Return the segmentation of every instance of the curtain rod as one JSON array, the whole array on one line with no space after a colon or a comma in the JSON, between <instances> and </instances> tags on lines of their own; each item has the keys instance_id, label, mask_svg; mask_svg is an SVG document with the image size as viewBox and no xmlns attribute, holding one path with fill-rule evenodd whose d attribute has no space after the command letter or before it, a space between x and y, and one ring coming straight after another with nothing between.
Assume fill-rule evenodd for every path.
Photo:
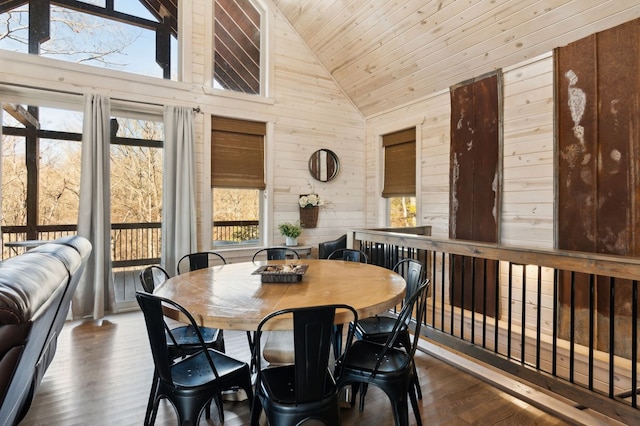
<instances>
[{"instance_id":1,"label":"curtain rod","mask_svg":"<svg viewBox=\"0 0 640 426\"><path fill-rule=\"evenodd\" d=\"M136 104L148 105L151 106L163 107L166 105L150 102L140 101L136 101L118 98L110 98L113 100L121 102L126 102ZM201 113L202 112L200 106L197 106L192 108L193 112L197 113Z\"/></svg>"},{"instance_id":2,"label":"curtain rod","mask_svg":"<svg viewBox=\"0 0 640 426\"><path fill-rule=\"evenodd\" d=\"M9 87L17 87L26 89L56 93L67 95L78 96L83 96L83 93L69 91L57 89L45 88L21 84L2 82L0 84ZM124 102L142 105L145 105L159 107L164 107L164 105L152 102L141 101L137 101L119 98L110 98L113 100L120 102ZM202 112L200 105L192 108L193 112L198 113Z\"/></svg>"}]
</instances>

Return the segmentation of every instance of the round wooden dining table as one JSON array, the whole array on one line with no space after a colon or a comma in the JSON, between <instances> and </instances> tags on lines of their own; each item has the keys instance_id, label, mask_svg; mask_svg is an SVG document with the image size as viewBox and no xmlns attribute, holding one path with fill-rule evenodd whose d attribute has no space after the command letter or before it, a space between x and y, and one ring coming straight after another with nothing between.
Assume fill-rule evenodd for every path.
<instances>
[{"instance_id":1,"label":"round wooden dining table","mask_svg":"<svg viewBox=\"0 0 640 426\"><path fill-rule=\"evenodd\" d=\"M187 272L169 279L155 289L154 294L173 300L188 310L199 325L230 330L255 330L263 317L278 309L305 307L329 304L348 304L355 308L360 318L368 317L385 311L399 304L404 297L406 284L402 276L390 270L378 266L338 260L301 259L293 260L234 263ZM262 283L260 275L253 273L261 266L268 264L303 264L308 266L300 282L286 283ZM347 311L337 311L335 323L346 323L353 320ZM164 314L179 321L186 321L177 311L167 308ZM283 322L271 329L286 329L291 327L290 322Z\"/></svg>"}]
</instances>

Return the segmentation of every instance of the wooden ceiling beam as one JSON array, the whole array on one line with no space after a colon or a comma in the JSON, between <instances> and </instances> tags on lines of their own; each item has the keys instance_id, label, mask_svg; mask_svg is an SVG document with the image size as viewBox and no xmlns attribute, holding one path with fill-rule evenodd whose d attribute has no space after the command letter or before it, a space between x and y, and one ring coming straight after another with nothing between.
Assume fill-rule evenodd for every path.
<instances>
[{"instance_id":1,"label":"wooden ceiling beam","mask_svg":"<svg viewBox=\"0 0 640 426\"><path fill-rule=\"evenodd\" d=\"M29 113L25 108L20 105L8 104L3 104L3 109L19 122L27 128L31 127L40 130L40 125L39 120Z\"/></svg>"}]
</instances>

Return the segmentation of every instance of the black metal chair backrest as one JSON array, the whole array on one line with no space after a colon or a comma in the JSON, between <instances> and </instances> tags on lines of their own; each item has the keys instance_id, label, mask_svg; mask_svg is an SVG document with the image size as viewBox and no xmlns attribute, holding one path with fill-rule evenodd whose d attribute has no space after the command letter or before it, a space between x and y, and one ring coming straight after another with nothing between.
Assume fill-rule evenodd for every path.
<instances>
[{"instance_id":1,"label":"black metal chair backrest","mask_svg":"<svg viewBox=\"0 0 640 426\"><path fill-rule=\"evenodd\" d=\"M341 249L346 248L347 242L347 235L345 234L334 240L320 242L318 246L318 259L327 259L330 254L337 249Z\"/></svg>"},{"instance_id":2,"label":"black metal chair backrest","mask_svg":"<svg viewBox=\"0 0 640 426\"><path fill-rule=\"evenodd\" d=\"M300 259L298 252L293 249L286 247L270 247L261 249L255 252L252 258L252 262L256 262L256 259L266 254L266 260L286 260L288 255L296 259Z\"/></svg>"},{"instance_id":3,"label":"black metal chair backrest","mask_svg":"<svg viewBox=\"0 0 640 426\"><path fill-rule=\"evenodd\" d=\"M144 316L152 354L154 361L156 371L161 380L169 383L173 383L171 372L171 363L172 355L168 346L165 331L167 329L162 308L163 303L171 306L178 310L186 317L193 328L201 347L207 358L211 369L215 377L218 378L218 373L210 356L203 338L197 325L191 314L187 310L177 303L169 299L164 298L145 292L136 292L136 298Z\"/></svg>"},{"instance_id":4,"label":"black metal chair backrest","mask_svg":"<svg viewBox=\"0 0 640 426\"><path fill-rule=\"evenodd\" d=\"M207 268L211 266L215 266L217 264L227 264L226 259L219 253L212 251L206 251L204 252L197 252L188 254L184 256L178 261L177 268L177 273L180 274L186 272Z\"/></svg>"},{"instance_id":5,"label":"black metal chair backrest","mask_svg":"<svg viewBox=\"0 0 640 426\"><path fill-rule=\"evenodd\" d=\"M367 254L359 250L353 249L338 249L329 254L328 259L335 259L353 262L369 263L369 260Z\"/></svg>"},{"instance_id":6,"label":"black metal chair backrest","mask_svg":"<svg viewBox=\"0 0 640 426\"><path fill-rule=\"evenodd\" d=\"M407 324L413 324L413 329L409 331L414 335L410 347L405 349L410 356L405 359L408 364L412 360L418 345L421 327L425 312L427 297L427 291L430 283L429 279L424 279L420 284L416 290L405 303L397 318L392 331L389 335L383 349L377 358L378 360L372 375L375 375L388 350L392 348L405 347L399 343L407 329ZM411 319L415 313L414 320Z\"/></svg>"},{"instance_id":7,"label":"black metal chair backrest","mask_svg":"<svg viewBox=\"0 0 640 426\"><path fill-rule=\"evenodd\" d=\"M153 293L154 289L165 281L170 278L169 274L161 267L157 265L152 265L143 269L140 274L140 280L143 288L145 292L149 293Z\"/></svg>"},{"instance_id":8,"label":"black metal chair backrest","mask_svg":"<svg viewBox=\"0 0 640 426\"><path fill-rule=\"evenodd\" d=\"M412 259L404 259L396 263L393 270L403 276L406 282L406 291L404 303L406 303L411 296L417 289L422 281L423 273L423 266L419 261Z\"/></svg>"},{"instance_id":9,"label":"black metal chair backrest","mask_svg":"<svg viewBox=\"0 0 640 426\"><path fill-rule=\"evenodd\" d=\"M328 381L331 375L327 374L332 342L332 335L336 309L342 309L349 310L353 318L357 323L357 313L353 307L343 304L337 304L312 307L285 309L274 312L264 317L257 328L255 346L260 349L260 339L262 331L269 322L280 316L292 314L293 318L295 378L295 402L301 404L320 400L326 395L328 388L335 384ZM258 389L261 378L260 354L254 354L258 373L256 380L256 389ZM349 330L345 345L345 352L353 341L353 331Z\"/></svg>"}]
</instances>

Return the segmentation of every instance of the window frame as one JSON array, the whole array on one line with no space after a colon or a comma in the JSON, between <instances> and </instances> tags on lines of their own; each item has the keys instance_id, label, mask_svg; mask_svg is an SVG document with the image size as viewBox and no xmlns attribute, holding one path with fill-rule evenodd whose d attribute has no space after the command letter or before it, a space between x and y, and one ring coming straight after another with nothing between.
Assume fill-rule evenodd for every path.
<instances>
[{"instance_id":1,"label":"window frame","mask_svg":"<svg viewBox=\"0 0 640 426\"><path fill-rule=\"evenodd\" d=\"M259 94L251 94L222 89L214 87L214 31L215 9L214 2L207 2L206 7L207 16L211 16L211 20L206 20L205 25L205 34L209 34L212 36L205 38L205 51L208 52L209 58L205 65L204 75L209 76L208 83L209 89L205 91L218 96L256 101L262 99L272 103L269 99L273 91L273 54L275 50L274 33L273 29L275 18L275 13L262 0L247 0L260 12L260 89Z\"/></svg>"},{"instance_id":2,"label":"window frame","mask_svg":"<svg viewBox=\"0 0 640 426\"><path fill-rule=\"evenodd\" d=\"M209 141L207 145L209 152L207 156L209 158L208 165L210 169L208 174L209 202L208 214L211 215L203 227L203 241L210 241L210 246L217 249L234 249L253 248L261 246L270 240L268 233L266 206L269 195L267 182L269 181L267 163L269 147L267 143L268 135L272 129L270 123L253 120L216 116L212 116L207 121L209 125ZM258 190L258 205L259 237L255 243L243 243L224 245L215 245L213 238L214 221L213 217L215 208L213 196L214 187L214 172L213 167L214 143L213 136L215 131L230 133L244 134L248 136L262 135L262 185L250 187L244 186L237 186L227 180L223 180L224 184L217 187L236 189L253 189Z\"/></svg>"},{"instance_id":3,"label":"window frame","mask_svg":"<svg viewBox=\"0 0 640 426\"><path fill-rule=\"evenodd\" d=\"M40 55L40 46L49 40L51 29L50 11L54 6L102 19L111 21L143 30L148 30L155 33L155 64L160 67L162 77L120 69L114 71L156 79L163 79L170 80L179 78L181 73L179 63L172 68L172 62L181 55L182 45L179 34L181 30L173 28L170 20L163 22L128 14L115 9L113 3L107 2L105 7L86 2L71 0L60 1L52 0L41 6L49 6L48 11L39 5L31 10L32 5L30 0L24 2L28 8L29 24L27 30L29 34L27 42L27 52L14 52L22 55L26 54L71 63L75 62ZM99 69L110 69L107 67L101 67L89 62L89 66ZM31 33L37 33L41 39L32 39ZM0 13L7 13L11 12L2 10ZM171 76L173 70L176 74ZM174 47L178 52L173 51Z\"/></svg>"},{"instance_id":4,"label":"window frame","mask_svg":"<svg viewBox=\"0 0 640 426\"><path fill-rule=\"evenodd\" d=\"M392 200L401 197L408 197L413 198L416 206L415 224L410 226L418 226L420 214L420 202L421 198L418 190L421 177L421 171L419 166L421 163L419 146L417 142L420 138L421 133L419 124L413 124L401 130L395 130L387 132L380 136L380 160L381 168L380 196L383 202L384 210L382 217L384 221L381 226L391 227L391 208ZM401 195L395 194L395 191L388 191L385 196L385 177L387 164L386 159L388 147L397 147L404 144L411 144L414 152L411 158L415 163L413 176L414 180L413 191L412 195L408 193Z\"/></svg>"}]
</instances>

